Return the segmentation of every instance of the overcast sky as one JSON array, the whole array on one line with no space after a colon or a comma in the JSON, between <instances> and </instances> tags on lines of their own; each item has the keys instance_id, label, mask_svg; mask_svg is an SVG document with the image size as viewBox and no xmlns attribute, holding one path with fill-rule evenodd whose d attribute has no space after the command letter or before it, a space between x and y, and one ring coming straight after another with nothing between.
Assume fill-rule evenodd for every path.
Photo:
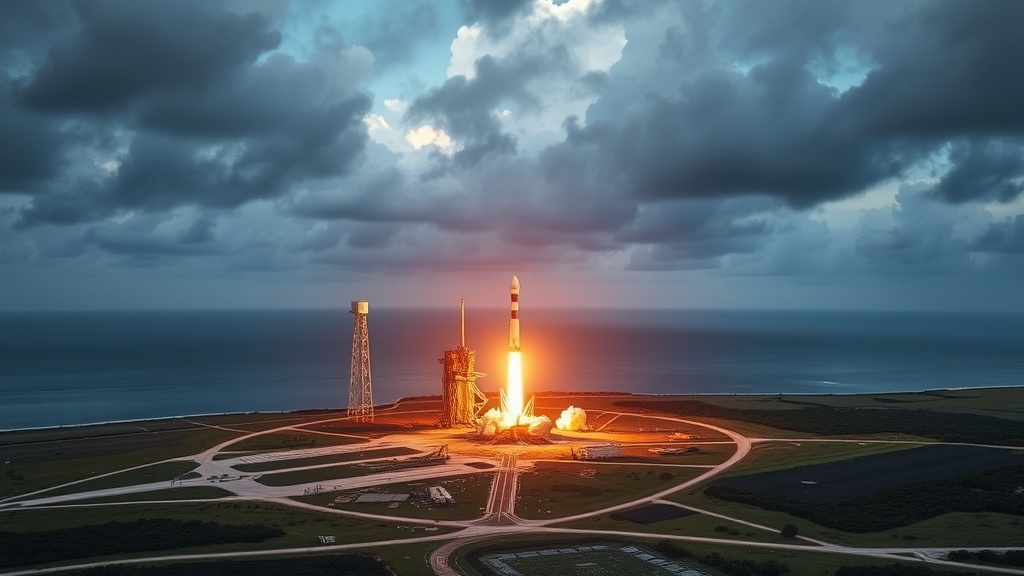
<instances>
[{"instance_id":1,"label":"overcast sky","mask_svg":"<svg viewBox=\"0 0 1024 576\"><path fill-rule=\"evenodd\" d=\"M563 306L977 310L1024 313L1024 3L1018 0L826 1L541 0L381 1L0 1L0 310L347 306L355 298L381 306L503 305L512 273L522 279L524 306Z\"/></svg>"}]
</instances>

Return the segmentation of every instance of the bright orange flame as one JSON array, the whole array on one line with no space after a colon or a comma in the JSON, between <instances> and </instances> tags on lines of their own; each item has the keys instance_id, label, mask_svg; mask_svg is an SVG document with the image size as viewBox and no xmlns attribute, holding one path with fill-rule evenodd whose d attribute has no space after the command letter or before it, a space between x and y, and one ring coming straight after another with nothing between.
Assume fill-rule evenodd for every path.
<instances>
[{"instance_id":1,"label":"bright orange flame","mask_svg":"<svg viewBox=\"0 0 1024 576\"><path fill-rule=\"evenodd\" d=\"M515 425L522 413L523 407L523 393L521 352L517 351L510 351L508 359L508 367L506 393L506 404L507 412L502 415L504 426L510 426Z\"/></svg>"}]
</instances>

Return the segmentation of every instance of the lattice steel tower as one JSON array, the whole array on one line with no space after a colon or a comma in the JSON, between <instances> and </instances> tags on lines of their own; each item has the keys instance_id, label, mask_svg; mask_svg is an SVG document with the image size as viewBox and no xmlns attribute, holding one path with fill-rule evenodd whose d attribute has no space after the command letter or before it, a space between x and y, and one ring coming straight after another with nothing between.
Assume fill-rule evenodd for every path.
<instances>
[{"instance_id":1,"label":"lattice steel tower","mask_svg":"<svg viewBox=\"0 0 1024 576\"><path fill-rule=\"evenodd\" d=\"M347 410L347 415L356 421L373 421L374 411L372 396L368 328L368 301L353 301L351 311L355 318L353 335L350 380Z\"/></svg>"}]
</instances>

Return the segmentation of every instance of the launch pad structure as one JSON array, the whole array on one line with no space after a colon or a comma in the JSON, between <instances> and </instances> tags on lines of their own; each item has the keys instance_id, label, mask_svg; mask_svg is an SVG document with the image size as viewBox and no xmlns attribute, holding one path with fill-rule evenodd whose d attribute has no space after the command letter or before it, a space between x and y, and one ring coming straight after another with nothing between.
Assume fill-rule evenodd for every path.
<instances>
[{"instance_id":1,"label":"launch pad structure","mask_svg":"<svg viewBox=\"0 0 1024 576\"><path fill-rule=\"evenodd\" d=\"M368 327L368 301L353 301L351 311L355 319L354 323L349 391L347 409L347 414L352 420L362 422L372 422L374 418L374 409L372 395Z\"/></svg>"},{"instance_id":2,"label":"launch pad structure","mask_svg":"<svg viewBox=\"0 0 1024 576\"><path fill-rule=\"evenodd\" d=\"M438 362L443 365L442 386L442 399L441 412L438 424L438 428L470 427L475 426L488 399L476 385L476 378L485 375L475 371L476 351L465 346L465 303L464 298L461 302L461 344L454 350L447 350Z\"/></svg>"}]
</instances>

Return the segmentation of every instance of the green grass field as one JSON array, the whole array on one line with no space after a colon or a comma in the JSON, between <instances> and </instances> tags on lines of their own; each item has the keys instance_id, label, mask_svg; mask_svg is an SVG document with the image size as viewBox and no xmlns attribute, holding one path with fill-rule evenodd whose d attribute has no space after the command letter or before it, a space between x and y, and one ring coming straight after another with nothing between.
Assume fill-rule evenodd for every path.
<instances>
[{"instance_id":1,"label":"green grass field","mask_svg":"<svg viewBox=\"0 0 1024 576\"><path fill-rule=\"evenodd\" d=\"M42 497L70 494L157 482L168 482L193 470L199 465L194 461L170 461L155 464L82 482L45 491L38 496Z\"/></svg>"},{"instance_id":2,"label":"green grass field","mask_svg":"<svg viewBox=\"0 0 1024 576\"><path fill-rule=\"evenodd\" d=\"M637 466L591 462L538 462L532 471L520 473L515 513L525 519L550 519L589 511L637 499L665 489L707 471L702 469L649 466ZM579 473L586 470L597 471L593 477L584 477Z\"/></svg>"},{"instance_id":3,"label":"green grass field","mask_svg":"<svg viewBox=\"0 0 1024 576\"><path fill-rule=\"evenodd\" d=\"M169 554L203 553L319 546L319 535L333 535L339 543L366 542L370 548L377 541L447 533L450 529L438 526L428 532L421 526L398 526L380 522L347 517L325 511L319 512L252 501L212 502L206 503L148 504L6 511L0 515L0 530L21 531L40 531L100 524L111 521L129 521L141 518L199 519L224 524L256 524L283 529L286 535L260 544L241 543L166 551ZM119 558L128 556L111 556L105 558Z\"/></svg>"},{"instance_id":4,"label":"green grass field","mask_svg":"<svg viewBox=\"0 0 1024 576\"><path fill-rule=\"evenodd\" d=\"M741 461L726 471L722 476L728 476L770 471L829 462L875 454L917 448L920 444L901 444L838 442L796 442L771 441L752 444L752 451Z\"/></svg>"},{"instance_id":5,"label":"green grass field","mask_svg":"<svg viewBox=\"0 0 1024 576\"><path fill-rule=\"evenodd\" d=\"M326 464L350 462L360 460L410 455L419 453L421 451L405 447L393 447L373 450L365 450L354 452L348 452L316 457L270 461L248 464L242 464L234 465L233 468L242 472L260 472Z\"/></svg>"},{"instance_id":6,"label":"green grass field","mask_svg":"<svg viewBox=\"0 0 1024 576\"><path fill-rule=\"evenodd\" d=\"M1004 514L988 513L973 514L967 513L947 514L907 526L879 532L861 534L845 532L821 526L804 519L787 514L705 496L700 487L670 495L666 499L727 516L781 529L788 522L798 527L800 534L835 544L869 547L911 546L930 547L1019 546L1024 529L1024 518Z\"/></svg>"},{"instance_id":7,"label":"green grass field","mask_svg":"<svg viewBox=\"0 0 1024 576\"><path fill-rule=\"evenodd\" d=\"M346 416L344 411L318 411L314 412L272 413L249 413L202 416L188 419L190 420L212 426L217 426L253 432L285 426L297 426L318 421Z\"/></svg>"},{"instance_id":8,"label":"green grass field","mask_svg":"<svg viewBox=\"0 0 1024 576\"><path fill-rule=\"evenodd\" d=\"M483 516L494 475L488 472L447 477L428 481L394 483L372 489L376 493L410 494L411 498L395 508L389 508L387 503L336 503L335 499L341 496L354 496L367 491L333 491L312 495L295 497L296 500L341 510L412 518L442 520L470 520ZM426 494L429 486L444 486L452 496L455 503L450 505L435 505L429 502Z\"/></svg>"},{"instance_id":9,"label":"green grass field","mask_svg":"<svg viewBox=\"0 0 1024 576\"><path fill-rule=\"evenodd\" d=\"M1007 414L1016 414L1017 406L1002 407L1002 412L980 413L963 409L942 411L905 408L901 402L876 403L871 396L860 397L878 405L869 411L851 406L832 406L814 402L805 397L779 398L777 402L799 406L800 409L776 409L771 407L745 408L727 407L693 398L619 401L619 406L655 410L701 420L712 418L739 420L792 431L799 437L809 434L825 434L835 437L864 438L887 437L925 437L948 442L956 442L1024 446L1024 420L1007 418ZM759 401L764 402L772 397L759 397Z\"/></svg>"},{"instance_id":10,"label":"green grass field","mask_svg":"<svg viewBox=\"0 0 1024 576\"><path fill-rule=\"evenodd\" d=\"M614 518L610 515L602 515L555 525L559 527L593 530L643 532L652 534L679 535L742 541L795 544L808 544L803 540L782 537L777 530L764 530L702 514L692 515L645 524Z\"/></svg>"},{"instance_id":11,"label":"green grass field","mask_svg":"<svg viewBox=\"0 0 1024 576\"><path fill-rule=\"evenodd\" d=\"M993 415L1016 420L1024 419L1024 390L1020 387L1006 387L953 390L939 390L911 393L808 395L703 395L698 398L702 401L725 407L744 409L797 409L801 407L815 405L836 407L867 408L879 408L894 407L912 409L961 411Z\"/></svg>"},{"instance_id":12,"label":"green grass field","mask_svg":"<svg viewBox=\"0 0 1024 576\"><path fill-rule=\"evenodd\" d=\"M269 486L289 486L335 479L350 478L363 476L373 473L370 469L354 465L337 465L287 472L264 474L254 478L256 482Z\"/></svg>"},{"instance_id":13,"label":"green grass field","mask_svg":"<svg viewBox=\"0 0 1024 576\"><path fill-rule=\"evenodd\" d=\"M138 450L82 456L71 453L38 461L20 462L16 460L0 465L0 498L6 498L55 486L101 474L122 470L126 468L194 455L238 434L209 428L200 428L176 433L160 445ZM104 438L98 438L95 442L102 442Z\"/></svg>"},{"instance_id":14,"label":"green grass field","mask_svg":"<svg viewBox=\"0 0 1024 576\"><path fill-rule=\"evenodd\" d=\"M606 432L637 432L650 433L653 441L660 441L653 436L661 436L666 440L672 434L683 434L691 436L695 441L728 441L730 437L717 431L701 426L674 421L643 417L628 414L605 416L590 426L595 430ZM652 407L656 407L656 402Z\"/></svg>"},{"instance_id":15,"label":"green grass field","mask_svg":"<svg viewBox=\"0 0 1024 576\"><path fill-rule=\"evenodd\" d=\"M361 441L360 440L345 436L340 436L294 431L263 434L228 445L224 450L237 451L280 451L304 448L311 448L351 444Z\"/></svg>"},{"instance_id":16,"label":"green grass field","mask_svg":"<svg viewBox=\"0 0 1024 576\"><path fill-rule=\"evenodd\" d=\"M234 493L215 486L190 486L163 489L111 496L98 497L75 500L72 504L121 503L176 500L194 500L215 499L234 496Z\"/></svg>"},{"instance_id":17,"label":"green grass field","mask_svg":"<svg viewBox=\"0 0 1024 576\"><path fill-rule=\"evenodd\" d=\"M440 542L427 542L423 543L373 547L373 553L380 557L391 566L395 574L402 576L412 576L431 573L428 559L431 552L443 543ZM424 531L417 535L425 534Z\"/></svg>"},{"instance_id":18,"label":"green grass field","mask_svg":"<svg viewBox=\"0 0 1024 576\"><path fill-rule=\"evenodd\" d=\"M655 446L646 445L640 446L627 446L622 449L623 457L608 459L609 462L631 462L658 465L664 464L703 465L708 466L717 465L729 459L735 452L737 447L733 444L707 445L696 446L700 451L681 455L660 455L649 452L650 448L671 448L688 447L684 444L667 444Z\"/></svg>"}]
</instances>

